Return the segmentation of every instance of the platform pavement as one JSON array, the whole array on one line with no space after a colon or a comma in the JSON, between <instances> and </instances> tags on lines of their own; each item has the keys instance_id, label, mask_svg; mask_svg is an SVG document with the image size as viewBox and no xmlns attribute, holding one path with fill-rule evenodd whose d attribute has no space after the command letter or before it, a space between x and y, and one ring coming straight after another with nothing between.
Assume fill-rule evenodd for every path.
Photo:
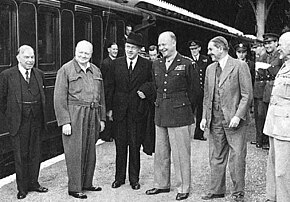
<instances>
[{"instance_id":1,"label":"platform pavement","mask_svg":"<svg viewBox=\"0 0 290 202\"><path fill-rule=\"evenodd\" d=\"M48 188L49 192L45 193L29 192L26 198L20 201L27 202L54 202L77 201L124 202L166 202L175 201L176 191L174 172L174 168L172 166L172 177L171 175L172 184L170 193L149 196L145 195L145 191L153 187L153 156L149 156L141 152L141 171L140 178L141 190L132 190L127 179L126 184L117 189L112 189L110 184L114 181L115 149L114 142L106 143L98 145L96 150L97 156L97 161L94 178L94 186L100 186L104 189L100 192L86 192L88 199L82 200L73 198L67 194L67 175L65 162L62 154L54 163L43 168L40 173L39 181L41 185ZM246 180L246 201L251 202L259 202L265 201L265 178L267 151L261 150L248 143L247 167ZM186 201L201 202L200 196L206 192L208 187L209 179L208 148L208 142L192 140L191 144L192 148L192 186L189 197ZM0 201L8 202L13 201L17 201L16 196L17 193L15 179L0 187ZM230 189L232 184L229 178L229 173L227 173L227 193L226 198L213 200L213 202L219 202L230 201ZM253 127L251 124L247 131L249 141L253 140L254 136Z\"/></svg>"}]
</instances>

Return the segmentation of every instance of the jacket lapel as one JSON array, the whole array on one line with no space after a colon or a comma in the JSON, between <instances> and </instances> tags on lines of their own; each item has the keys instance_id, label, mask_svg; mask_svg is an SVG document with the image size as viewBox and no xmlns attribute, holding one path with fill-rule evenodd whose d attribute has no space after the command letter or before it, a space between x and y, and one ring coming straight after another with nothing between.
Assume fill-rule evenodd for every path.
<instances>
[{"instance_id":1,"label":"jacket lapel","mask_svg":"<svg viewBox=\"0 0 290 202\"><path fill-rule=\"evenodd\" d=\"M142 63L142 60L139 55L136 63L132 72L131 78L131 82L134 81L139 74L139 72L144 68L142 68L144 63Z\"/></svg>"},{"instance_id":2,"label":"jacket lapel","mask_svg":"<svg viewBox=\"0 0 290 202\"><path fill-rule=\"evenodd\" d=\"M171 72L172 71L179 65L180 65L181 61L180 57L182 57L178 54L180 53L178 53L169 67L167 71L167 72Z\"/></svg>"},{"instance_id":3,"label":"jacket lapel","mask_svg":"<svg viewBox=\"0 0 290 202\"><path fill-rule=\"evenodd\" d=\"M22 109L22 105L21 103L22 99L21 86L20 76L22 76L19 71L18 68L18 66L14 66L16 67L13 67L13 70L11 75L10 76L12 87L16 97L18 105L19 105L20 109Z\"/></svg>"},{"instance_id":4,"label":"jacket lapel","mask_svg":"<svg viewBox=\"0 0 290 202\"><path fill-rule=\"evenodd\" d=\"M206 71L210 71L209 74L208 83L210 96L213 97L214 90L215 86L216 69L217 64L216 62L215 66L208 68L209 69Z\"/></svg>"},{"instance_id":5,"label":"jacket lapel","mask_svg":"<svg viewBox=\"0 0 290 202\"><path fill-rule=\"evenodd\" d=\"M228 61L227 61L225 66L220 76L219 88L223 83L224 83L226 79L229 75L233 69L234 68L233 61L233 57L232 59L229 55Z\"/></svg>"}]
</instances>

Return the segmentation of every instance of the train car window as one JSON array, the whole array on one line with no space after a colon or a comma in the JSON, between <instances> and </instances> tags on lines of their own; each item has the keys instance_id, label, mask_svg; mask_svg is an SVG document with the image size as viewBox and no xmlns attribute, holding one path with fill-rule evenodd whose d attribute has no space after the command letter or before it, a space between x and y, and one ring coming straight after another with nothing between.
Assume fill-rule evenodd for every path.
<instances>
[{"instance_id":1,"label":"train car window","mask_svg":"<svg viewBox=\"0 0 290 202\"><path fill-rule=\"evenodd\" d=\"M117 31L116 35L117 39L117 43L119 47L118 57L119 56L123 56L124 54L125 41L126 41L124 30L125 30L125 22L121 20L118 20L116 23L117 27Z\"/></svg>"},{"instance_id":2,"label":"train car window","mask_svg":"<svg viewBox=\"0 0 290 202\"><path fill-rule=\"evenodd\" d=\"M38 17L38 54L39 68L43 70L44 71L55 71L59 65L58 66L59 50L59 13L57 9L44 6L40 6L39 8Z\"/></svg>"},{"instance_id":3,"label":"train car window","mask_svg":"<svg viewBox=\"0 0 290 202\"><path fill-rule=\"evenodd\" d=\"M77 43L82 40L86 40L91 42L92 36L92 20L90 15L84 13L78 12L76 12L75 19L75 43Z\"/></svg>"},{"instance_id":4,"label":"train car window","mask_svg":"<svg viewBox=\"0 0 290 202\"><path fill-rule=\"evenodd\" d=\"M63 10L61 16L61 59L61 65L69 61L73 58L74 54L74 50L73 31L73 21L74 19L73 12L69 10Z\"/></svg>"},{"instance_id":5,"label":"train car window","mask_svg":"<svg viewBox=\"0 0 290 202\"><path fill-rule=\"evenodd\" d=\"M102 34L103 36L102 29L102 18L99 16L93 16L93 45L94 49L92 57L92 62L98 66L99 68L102 58Z\"/></svg>"},{"instance_id":6,"label":"train car window","mask_svg":"<svg viewBox=\"0 0 290 202\"><path fill-rule=\"evenodd\" d=\"M106 58L108 56L107 47L108 43L113 42L117 42L116 33L117 28L116 27L116 21L112 20L105 19L107 20L105 21L104 22L104 41L103 39L104 47L103 51L104 55L103 53L103 58Z\"/></svg>"},{"instance_id":7,"label":"train car window","mask_svg":"<svg viewBox=\"0 0 290 202\"><path fill-rule=\"evenodd\" d=\"M19 9L19 44L20 46L25 44L30 45L37 53L36 42L36 9L34 5L30 3L21 3Z\"/></svg>"}]
</instances>

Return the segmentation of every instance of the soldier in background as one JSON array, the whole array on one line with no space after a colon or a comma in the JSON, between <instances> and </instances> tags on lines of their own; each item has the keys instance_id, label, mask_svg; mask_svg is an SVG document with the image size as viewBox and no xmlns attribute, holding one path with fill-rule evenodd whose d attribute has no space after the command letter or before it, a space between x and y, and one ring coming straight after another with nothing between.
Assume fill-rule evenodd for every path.
<instances>
[{"instance_id":1,"label":"soldier in background","mask_svg":"<svg viewBox=\"0 0 290 202\"><path fill-rule=\"evenodd\" d=\"M267 33L263 35L264 41L264 45L266 52L260 56L259 61L265 63L269 64L269 68L265 69L257 69L255 77L254 92L254 109L255 113L256 133L256 142L251 142L252 144L256 144L256 147L265 149L269 149L269 138L262 133L266 116L270 99L271 93L273 86L275 77L280 68L283 60L279 59L279 54L277 50L278 40L279 35L272 33Z\"/></svg>"},{"instance_id":2,"label":"soldier in background","mask_svg":"<svg viewBox=\"0 0 290 202\"><path fill-rule=\"evenodd\" d=\"M198 78L200 86L201 92L202 92L198 98L197 100L196 107L196 125L194 135L194 139L205 141L206 139L203 134L205 132L201 130L199 126L202 118L203 106L203 102L204 84L205 74L207 66L211 63L211 61L208 56L202 55L200 54L201 48L201 42L197 40L193 40L188 42L189 47L191 54L190 58L191 57L194 61L196 70L198 74Z\"/></svg>"},{"instance_id":3,"label":"soldier in background","mask_svg":"<svg viewBox=\"0 0 290 202\"><path fill-rule=\"evenodd\" d=\"M158 59L159 57L160 59L160 57L157 46L154 45L150 45L152 46L149 46L149 50L148 51L149 55L149 59L152 61L154 61Z\"/></svg>"}]
</instances>

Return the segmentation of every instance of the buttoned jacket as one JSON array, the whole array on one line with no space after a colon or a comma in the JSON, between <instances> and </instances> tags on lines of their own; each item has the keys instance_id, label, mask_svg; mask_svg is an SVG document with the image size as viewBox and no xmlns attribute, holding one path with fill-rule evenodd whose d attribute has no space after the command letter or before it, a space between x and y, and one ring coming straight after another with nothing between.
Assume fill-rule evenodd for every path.
<instances>
[{"instance_id":1,"label":"buttoned jacket","mask_svg":"<svg viewBox=\"0 0 290 202\"><path fill-rule=\"evenodd\" d=\"M218 85L220 89L220 102L221 108L223 112L226 123L229 124L232 118L235 116L239 117L241 119L240 124L245 124L249 119L249 115L248 110L253 97L252 88L251 77L250 73L249 68L246 62L240 61L229 56L225 66L220 76L220 80ZM203 119L207 119L207 127L209 127L211 122L212 114L212 109L214 98L215 81L216 73L217 61L208 66L206 73L205 80L204 92L203 109Z\"/></svg>"},{"instance_id":2,"label":"buttoned jacket","mask_svg":"<svg viewBox=\"0 0 290 202\"><path fill-rule=\"evenodd\" d=\"M202 92L204 88L204 83L206 68L207 68L210 63L211 65L211 60L209 59L210 58L204 55L200 55L198 60L193 62L197 63L196 64L196 67L195 65L198 74L199 82Z\"/></svg>"}]
</instances>

